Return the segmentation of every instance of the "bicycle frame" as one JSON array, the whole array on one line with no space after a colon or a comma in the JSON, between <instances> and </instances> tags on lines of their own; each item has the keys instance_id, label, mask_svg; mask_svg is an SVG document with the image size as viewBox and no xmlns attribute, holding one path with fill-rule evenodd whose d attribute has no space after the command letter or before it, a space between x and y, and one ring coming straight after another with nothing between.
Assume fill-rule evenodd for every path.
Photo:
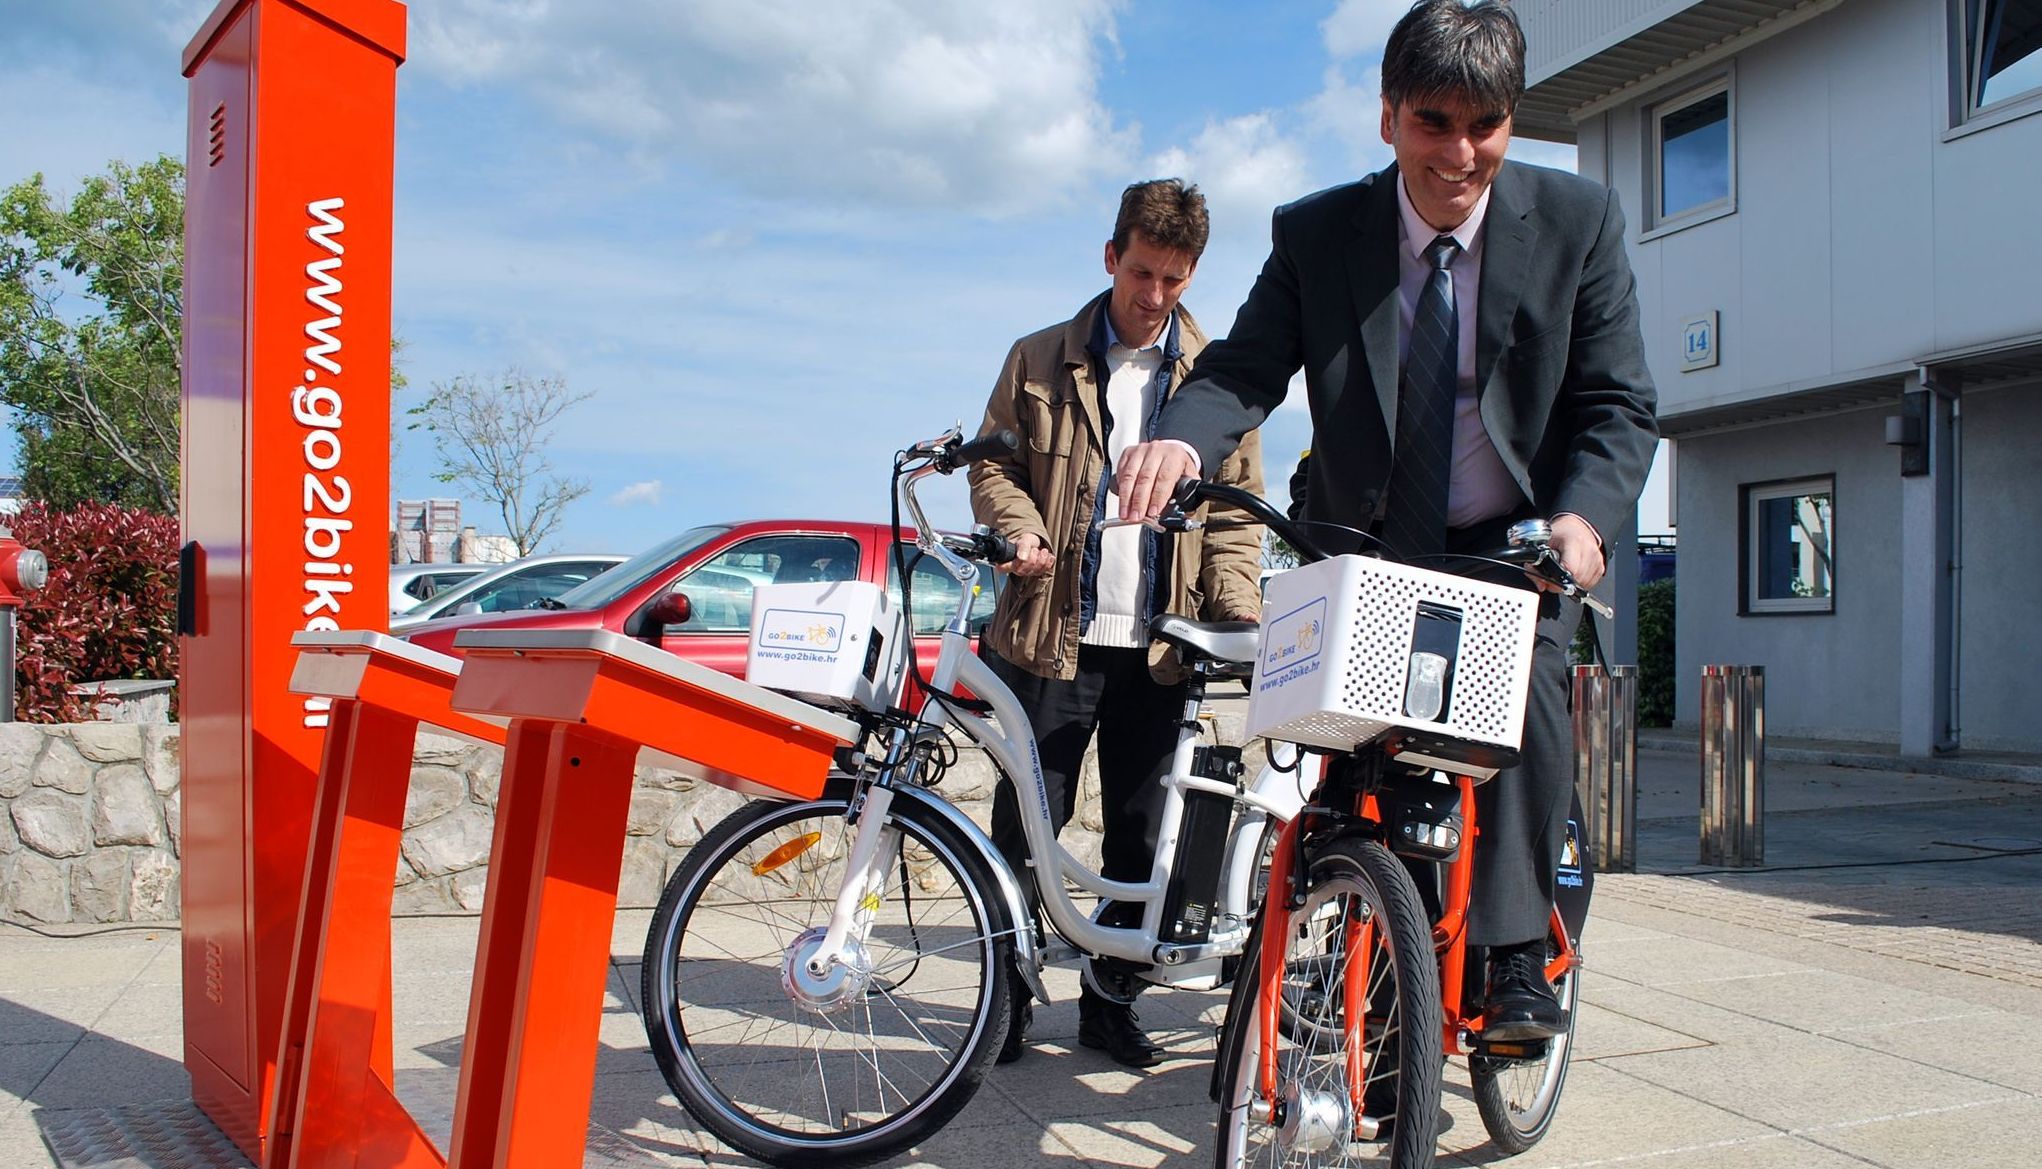
<instances>
[{"instance_id":1,"label":"bicycle frame","mask_svg":"<svg viewBox=\"0 0 2042 1169\"><path fill-rule=\"evenodd\" d=\"M1003 782L1014 783L1042 910L1052 928L1079 952L1119 959L1149 968L1142 977L1164 985L1206 990L1219 982L1221 961L1243 951L1252 928L1251 903L1264 825L1289 819L1304 802L1298 774L1266 765L1247 790L1192 774L1194 752L1202 739L1195 728L1200 701L1188 699L1166 786L1154 863L1145 882L1111 881L1073 856L1057 839L1033 732L1017 698L970 648L969 610L978 568L945 546L934 534L913 492L917 480L940 469L929 465L905 474L900 493L915 521L917 545L960 584L960 603L945 627L931 686L946 695L965 689L991 706L991 717L931 699L924 707L917 733L896 732L863 800L847 873L823 941L809 958L810 972L820 975L842 960L848 943L861 938L872 894L884 886L889 849L884 826L895 786L912 781L916 763L909 740L950 725L988 752ZM1187 790L1223 795L1245 807L1230 829L1221 876L1215 927L1204 943L1161 943L1162 907L1169 888ZM1140 927L1105 927L1082 913L1067 887L1067 881L1103 900L1143 905ZM1034 993L1048 1000L1032 970L1023 969ZM993 853L987 859L1004 872L1004 859ZM1031 930L1033 923L1016 923L1017 931Z\"/></svg>"}]
</instances>

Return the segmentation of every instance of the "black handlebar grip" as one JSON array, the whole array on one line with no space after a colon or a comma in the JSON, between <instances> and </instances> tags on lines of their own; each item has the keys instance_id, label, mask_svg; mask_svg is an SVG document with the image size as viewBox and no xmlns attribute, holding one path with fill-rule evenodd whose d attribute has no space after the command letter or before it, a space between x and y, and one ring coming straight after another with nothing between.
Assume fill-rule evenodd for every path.
<instances>
[{"instance_id":1,"label":"black handlebar grip","mask_svg":"<svg viewBox=\"0 0 2042 1169\"><path fill-rule=\"evenodd\" d=\"M1018 449L1018 437L1013 430L1003 429L963 443L950 452L944 461L946 465L953 468L995 457L1011 454Z\"/></svg>"},{"instance_id":2,"label":"black handlebar grip","mask_svg":"<svg viewBox=\"0 0 2042 1169\"><path fill-rule=\"evenodd\" d=\"M1017 557L1018 550L1014 542L1002 533L989 532L979 535L980 550L987 561L996 565L1009 563Z\"/></svg>"}]
</instances>

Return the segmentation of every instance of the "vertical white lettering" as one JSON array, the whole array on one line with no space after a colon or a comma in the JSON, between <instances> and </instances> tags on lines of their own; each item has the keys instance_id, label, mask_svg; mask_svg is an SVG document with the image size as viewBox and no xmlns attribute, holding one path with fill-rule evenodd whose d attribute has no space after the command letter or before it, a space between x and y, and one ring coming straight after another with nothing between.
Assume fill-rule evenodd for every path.
<instances>
[{"instance_id":1,"label":"vertical white lettering","mask_svg":"<svg viewBox=\"0 0 2042 1169\"><path fill-rule=\"evenodd\" d=\"M305 264L306 302L324 316L306 321L303 382L290 388L289 398L293 419L304 429L301 444L307 469L303 477L303 611L306 631L336 631L342 628L343 602L352 592L353 565L342 561L343 535L355 527L348 515L352 495L348 479L342 475L322 476L342 463L342 420L344 399L341 387L314 383L321 370L335 379L342 373L340 328L344 317L342 267L344 222L338 214L345 202L337 197L308 202L308 239L327 254ZM330 721L330 699L310 697L302 703L303 725L310 729L326 728Z\"/></svg>"}]
</instances>

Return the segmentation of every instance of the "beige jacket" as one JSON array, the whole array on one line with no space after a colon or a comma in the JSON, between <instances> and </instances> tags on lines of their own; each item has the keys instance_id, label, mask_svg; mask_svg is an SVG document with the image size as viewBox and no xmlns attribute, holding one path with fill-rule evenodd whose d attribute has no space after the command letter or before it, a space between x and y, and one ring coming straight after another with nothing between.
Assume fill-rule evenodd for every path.
<instances>
[{"instance_id":1,"label":"beige jacket","mask_svg":"<svg viewBox=\"0 0 2042 1169\"><path fill-rule=\"evenodd\" d=\"M1022 440L1014 456L978 463L971 469L972 503L976 520L1011 538L1034 532L1057 557L1057 569L1046 577L1010 577L982 639L1002 658L1041 677L1075 678L1080 634L1080 579L1086 539L1105 458L1099 387L1087 344L1107 301L1102 294L1069 321L1023 338L1012 347L989 401L980 435L1011 428ZM1260 611L1259 577L1263 529L1235 511L1206 506L1200 517L1245 524L1216 531L1209 527L1175 535L1164 610L1201 620L1251 617ZM1250 432L1218 469L1217 480L1262 493L1258 433ZM1184 382L1206 339L1187 310L1178 307L1180 353L1170 391ZM1174 654L1158 643L1151 647L1151 672L1159 682L1172 683L1185 676Z\"/></svg>"}]
</instances>

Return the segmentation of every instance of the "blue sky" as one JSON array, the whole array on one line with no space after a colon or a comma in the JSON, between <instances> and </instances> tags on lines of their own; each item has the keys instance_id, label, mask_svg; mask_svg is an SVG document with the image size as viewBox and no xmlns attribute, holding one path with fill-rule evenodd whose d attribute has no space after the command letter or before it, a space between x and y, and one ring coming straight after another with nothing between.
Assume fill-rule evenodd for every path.
<instances>
[{"instance_id":1,"label":"blue sky","mask_svg":"<svg viewBox=\"0 0 2042 1169\"><path fill-rule=\"evenodd\" d=\"M1214 335L1224 334L1266 251L1269 212L1279 203L1378 168L1390 158L1377 133L1376 70L1383 38L1405 1L1037 0L997 7L932 0L418 0L410 5L410 59L399 71L393 322L412 389L394 404L400 413L436 381L515 366L594 393L560 423L549 452L557 470L591 483L551 543L558 549L632 552L696 523L753 516L884 517L890 452L958 421L975 427L1006 349L1016 337L1065 318L1106 284L1100 256L1121 186L1169 173L1200 183L1211 200L1213 239L1185 302ZM0 183L40 171L64 194L113 157L133 161L182 150L185 109L178 55L212 4L193 0L0 0L0 109L37 113L0 119ZM1309 435L1300 393L1265 432L1273 496ZM413 434L401 444L392 489L401 498L442 495L425 441ZM1519 140L1512 157L1571 168L1573 149ZM941 522L969 522L961 484L928 495ZM465 500L467 521L495 531L493 509Z\"/></svg>"}]
</instances>

